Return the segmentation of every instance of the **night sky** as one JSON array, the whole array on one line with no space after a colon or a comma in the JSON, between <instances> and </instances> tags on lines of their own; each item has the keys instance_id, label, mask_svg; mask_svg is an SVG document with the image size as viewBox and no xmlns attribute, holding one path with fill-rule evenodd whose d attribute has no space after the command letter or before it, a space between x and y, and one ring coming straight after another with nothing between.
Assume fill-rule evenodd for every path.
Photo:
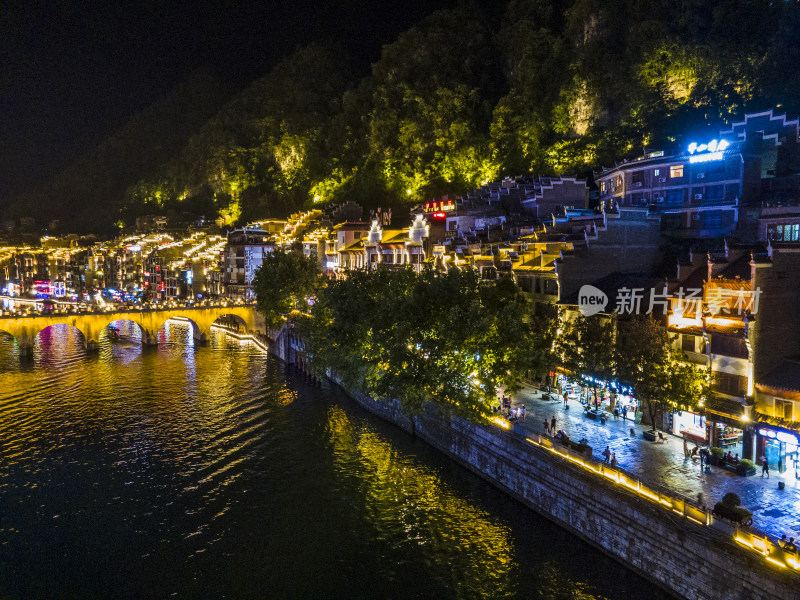
<instances>
[{"instance_id":1,"label":"night sky","mask_svg":"<svg viewBox=\"0 0 800 600\"><path fill-rule=\"evenodd\" d=\"M125 2L121 3L0 1L0 202L58 172L79 156L89 152L127 120L174 87L196 68L210 68L226 80L233 91L266 73L275 62L306 42L332 39L341 43L366 65L378 58L381 46L437 8L455 5L445 0L406 0L394 2L375 0L293 0L277 2Z\"/></svg>"}]
</instances>

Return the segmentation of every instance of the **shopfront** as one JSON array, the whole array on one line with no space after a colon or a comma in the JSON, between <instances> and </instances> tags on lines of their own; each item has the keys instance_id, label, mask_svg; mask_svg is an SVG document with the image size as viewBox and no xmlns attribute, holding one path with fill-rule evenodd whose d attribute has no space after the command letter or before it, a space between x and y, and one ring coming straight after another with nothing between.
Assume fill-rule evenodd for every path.
<instances>
[{"instance_id":1,"label":"shopfront","mask_svg":"<svg viewBox=\"0 0 800 600\"><path fill-rule=\"evenodd\" d=\"M717 396L713 396L706 401L705 411L707 439L711 446L719 447L728 452L741 458L751 459L753 451L751 433L746 434L744 430L747 425L747 407L737 400Z\"/></svg>"},{"instance_id":2,"label":"shopfront","mask_svg":"<svg viewBox=\"0 0 800 600\"><path fill-rule=\"evenodd\" d=\"M707 422L704 416L689 411L683 410L672 414L672 434L703 445L707 444L707 438L708 434L707 427Z\"/></svg>"},{"instance_id":3,"label":"shopfront","mask_svg":"<svg viewBox=\"0 0 800 600\"><path fill-rule=\"evenodd\" d=\"M780 473L788 472L794 474L796 478L800 479L800 473L798 469L800 438L798 432L772 425L762 423L757 426L756 431L757 435L758 460L765 456L771 470L776 470Z\"/></svg>"}]
</instances>

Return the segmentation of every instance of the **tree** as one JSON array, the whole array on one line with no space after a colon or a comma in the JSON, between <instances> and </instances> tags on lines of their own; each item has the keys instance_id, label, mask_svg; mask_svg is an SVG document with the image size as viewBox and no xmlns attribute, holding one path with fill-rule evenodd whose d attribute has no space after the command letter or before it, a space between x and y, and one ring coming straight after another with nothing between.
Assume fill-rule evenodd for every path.
<instances>
[{"instance_id":1,"label":"tree","mask_svg":"<svg viewBox=\"0 0 800 600\"><path fill-rule=\"evenodd\" d=\"M708 393L709 380L707 371L687 362L684 353L674 346L672 338L665 327L650 316L641 315L620 323L616 347L619 379L632 387L636 398L646 406L653 428L657 428L656 416L660 412L677 409L696 410L698 404Z\"/></svg>"},{"instance_id":2,"label":"tree","mask_svg":"<svg viewBox=\"0 0 800 600\"><path fill-rule=\"evenodd\" d=\"M319 291L305 335L309 361L318 371L331 369L346 386L361 389L374 396L397 399L407 414L417 414L427 401L432 401L453 413L473 419L488 414L500 389L511 391L517 389L525 372L529 367L531 354L527 352L531 331L524 321L525 303L514 281L482 282L475 271L453 269L443 274L429 269L416 276L413 271L381 268L374 271L349 272L346 279L330 281Z\"/></svg>"},{"instance_id":3,"label":"tree","mask_svg":"<svg viewBox=\"0 0 800 600\"><path fill-rule=\"evenodd\" d=\"M590 383L594 393L594 400L597 404L597 390L598 380L610 380L614 376L616 361L614 346L615 338L615 320L602 315L585 316L579 315L575 320L563 322L561 334L556 339L556 353L560 357L561 365L579 377Z\"/></svg>"},{"instance_id":4,"label":"tree","mask_svg":"<svg viewBox=\"0 0 800 600\"><path fill-rule=\"evenodd\" d=\"M265 257L261 266L256 272L253 282L257 300L257 310L263 314L269 326L273 327L281 325L287 314L294 310L307 310L308 306L307 298L313 295L319 283L320 268L315 258L306 256L299 252L287 252L276 250Z\"/></svg>"}]
</instances>

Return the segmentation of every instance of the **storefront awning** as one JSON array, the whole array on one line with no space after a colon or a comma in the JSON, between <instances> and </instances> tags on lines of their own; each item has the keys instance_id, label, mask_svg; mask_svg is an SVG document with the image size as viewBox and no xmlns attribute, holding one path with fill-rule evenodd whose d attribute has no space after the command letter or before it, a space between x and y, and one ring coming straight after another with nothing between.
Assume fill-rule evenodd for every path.
<instances>
[{"instance_id":1,"label":"storefront awning","mask_svg":"<svg viewBox=\"0 0 800 600\"><path fill-rule=\"evenodd\" d=\"M720 420L715 417L720 417L734 422L732 424L738 427L741 423L741 419L745 411L744 405L739 401L718 396L713 396L705 402L705 411L709 418L715 420Z\"/></svg>"},{"instance_id":2,"label":"storefront awning","mask_svg":"<svg viewBox=\"0 0 800 600\"><path fill-rule=\"evenodd\" d=\"M777 429L782 429L790 431L800 432L800 422L794 421L790 421L777 417L756 413L756 421L773 427Z\"/></svg>"}]
</instances>

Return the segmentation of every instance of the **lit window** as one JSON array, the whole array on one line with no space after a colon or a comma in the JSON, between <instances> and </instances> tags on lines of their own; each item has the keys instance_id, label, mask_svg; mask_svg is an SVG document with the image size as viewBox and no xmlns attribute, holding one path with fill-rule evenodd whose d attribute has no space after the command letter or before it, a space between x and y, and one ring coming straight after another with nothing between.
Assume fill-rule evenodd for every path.
<instances>
[{"instance_id":1,"label":"lit window","mask_svg":"<svg viewBox=\"0 0 800 600\"><path fill-rule=\"evenodd\" d=\"M656 177L660 175L660 169L655 169L654 172L654 176L656 176Z\"/></svg>"},{"instance_id":2,"label":"lit window","mask_svg":"<svg viewBox=\"0 0 800 600\"><path fill-rule=\"evenodd\" d=\"M792 420L792 415L793 403L790 401L785 401L775 398L775 407L774 416L788 420Z\"/></svg>"},{"instance_id":3,"label":"lit window","mask_svg":"<svg viewBox=\"0 0 800 600\"><path fill-rule=\"evenodd\" d=\"M681 166L674 166L670 167L670 177L673 178L678 178L683 177L683 165L679 165Z\"/></svg>"}]
</instances>

